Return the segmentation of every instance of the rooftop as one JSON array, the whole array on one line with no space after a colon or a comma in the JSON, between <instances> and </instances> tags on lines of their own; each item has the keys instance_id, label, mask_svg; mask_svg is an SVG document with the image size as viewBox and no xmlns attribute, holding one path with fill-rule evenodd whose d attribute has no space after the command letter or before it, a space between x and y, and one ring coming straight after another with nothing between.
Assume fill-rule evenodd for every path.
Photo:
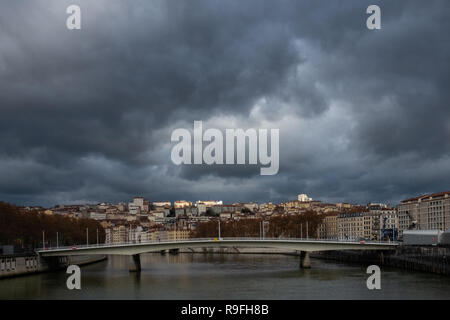
<instances>
[{"instance_id":1,"label":"rooftop","mask_svg":"<svg viewBox=\"0 0 450 320\"><path fill-rule=\"evenodd\" d=\"M402 200L402 203L410 202L414 201L418 201L420 198L420 200L432 197L433 198L442 197L446 195L450 195L450 191L444 191L446 192L433 193L429 194L425 194L417 197L411 198L404 200Z\"/></svg>"}]
</instances>

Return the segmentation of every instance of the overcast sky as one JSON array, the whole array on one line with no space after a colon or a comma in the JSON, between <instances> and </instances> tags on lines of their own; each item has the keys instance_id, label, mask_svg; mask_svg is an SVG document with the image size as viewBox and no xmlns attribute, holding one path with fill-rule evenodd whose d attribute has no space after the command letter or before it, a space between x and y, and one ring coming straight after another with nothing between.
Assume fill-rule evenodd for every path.
<instances>
[{"instance_id":1,"label":"overcast sky","mask_svg":"<svg viewBox=\"0 0 450 320\"><path fill-rule=\"evenodd\" d=\"M130 201L134 195L142 195L151 201L217 199L230 203L237 201L278 202L295 198L300 192L324 201L357 203L380 202L395 204L407 197L450 189L450 1L306 0L279 1L247 0L144 0L78 0L66 1L58 0L8 1L1 1L0 20L0 200L22 205L50 206L57 204ZM176 128L193 129L193 120L202 120L204 128L280 128L280 169L276 176L260 176L259 165L224 166L175 166L171 160L171 133ZM71 3L81 6L82 30L66 29L66 9ZM381 30L367 30L365 10L371 3L381 6Z\"/></svg>"}]
</instances>

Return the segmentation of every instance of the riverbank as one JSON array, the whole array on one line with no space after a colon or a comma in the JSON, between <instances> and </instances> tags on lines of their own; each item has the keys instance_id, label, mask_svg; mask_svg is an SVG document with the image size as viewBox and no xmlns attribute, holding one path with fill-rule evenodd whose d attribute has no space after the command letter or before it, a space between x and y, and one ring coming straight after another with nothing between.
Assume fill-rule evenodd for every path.
<instances>
[{"instance_id":1,"label":"riverbank","mask_svg":"<svg viewBox=\"0 0 450 320\"><path fill-rule=\"evenodd\" d=\"M46 272L57 269L63 269L70 265L76 265L80 266L102 261L107 259L107 255L97 256L73 256L59 257L50 261L43 259L37 255L25 255L21 256L13 255L9 256L0 256L0 279L38 273Z\"/></svg>"},{"instance_id":2,"label":"riverbank","mask_svg":"<svg viewBox=\"0 0 450 320\"><path fill-rule=\"evenodd\" d=\"M433 273L448 276L450 276L450 248L437 247L433 246L400 246L394 251L327 251L311 253L311 257L314 258L344 262L372 264L397 268L410 271L415 271Z\"/></svg>"},{"instance_id":3,"label":"riverbank","mask_svg":"<svg viewBox=\"0 0 450 320\"><path fill-rule=\"evenodd\" d=\"M372 251L374 250L360 251L331 251L311 252L309 257L318 259L331 260L342 262L347 262L361 264L375 264L381 266L393 267L410 271L428 272L443 275L450 276L450 248L427 246L422 247L418 246L400 246L394 251ZM244 248L224 247L222 248L201 248L180 250L179 253L243 254L279 254L301 256L299 251L286 250L271 248Z\"/></svg>"}]
</instances>

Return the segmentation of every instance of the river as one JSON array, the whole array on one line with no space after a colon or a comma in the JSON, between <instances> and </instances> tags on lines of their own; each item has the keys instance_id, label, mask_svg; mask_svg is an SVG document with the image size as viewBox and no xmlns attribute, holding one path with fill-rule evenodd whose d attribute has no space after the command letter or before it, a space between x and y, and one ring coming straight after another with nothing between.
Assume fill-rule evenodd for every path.
<instances>
[{"instance_id":1,"label":"river","mask_svg":"<svg viewBox=\"0 0 450 320\"><path fill-rule=\"evenodd\" d=\"M286 255L252 254L190 254L184 253L176 255L154 253L141 255L142 269L141 273L128 273L128 257L120 256L111 256L105 261L81 267L81 290L67 290L66 280L69 275L64 271L38 274L0 280L0 299L284 299L450 299L450 278L433 274L409 272L396 269L381 269L381 290L368 290L366 284L368 275L364 266L355 265L315 259L311 259L312 269L299 269L299 257Z\"/></svg>"}]
</instances>

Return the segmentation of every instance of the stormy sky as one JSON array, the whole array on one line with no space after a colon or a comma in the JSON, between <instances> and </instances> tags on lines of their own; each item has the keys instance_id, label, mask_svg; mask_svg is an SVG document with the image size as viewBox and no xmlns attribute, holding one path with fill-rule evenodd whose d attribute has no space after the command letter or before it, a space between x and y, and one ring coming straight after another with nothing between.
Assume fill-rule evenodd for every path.
<instances>
[{"instance_id":1,"label":"stormy sky","mask_svg":"<svg viewBox=\"0 0 450 320\"><path fill-rule=\"evenodd\" d=\"M402 199L424 193L450 190L450 1L308 0L203 0L127 0L26 0L1 1L0 20L0 200L22 205L44 205L96 202L127 202L135 195L141 195L152 201L220 199L227 203L242 201L277 202L294 199L299 192L324 201L357 203L380 202L396 204ZM280 128L280 168L277 175L261 176L256 165L174 165L171 160L171 132L177 128L193 129L193 120L202 120L204 128ZM373 3L381 7L381 30L367 30L365 9ZM82 30L68 30L66 8L73 3L81 7Z\"/></svg>"}]
</instances>

